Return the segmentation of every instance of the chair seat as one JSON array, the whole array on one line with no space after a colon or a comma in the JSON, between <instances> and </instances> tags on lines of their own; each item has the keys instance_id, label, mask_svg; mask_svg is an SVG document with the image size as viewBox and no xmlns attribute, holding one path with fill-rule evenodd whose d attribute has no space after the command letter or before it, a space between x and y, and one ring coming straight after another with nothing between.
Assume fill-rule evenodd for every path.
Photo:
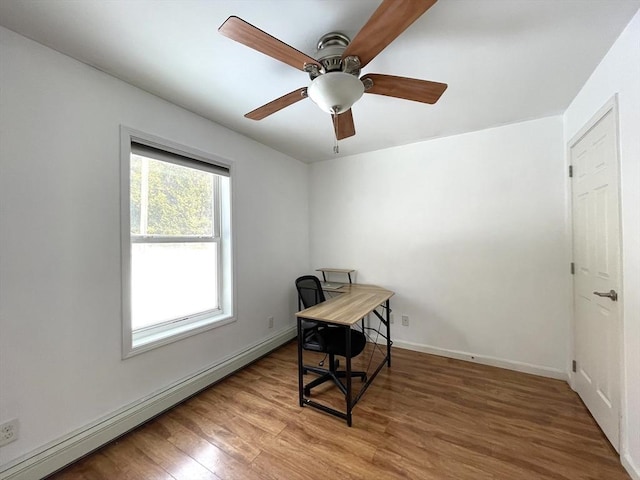
<instances>
[{"instance_id":1,"label":"chair seat","mask_svg":"<svg viewBox=\"0 0 640 480\"><path fill-rule=\"evenodd\" d=\"M340 327L329 327L319 330L318 334L323 338L325 346L325 353L346 357L346 341L344 328ZM364 334L357 330L351 329L351 341L350 356L354 357L360 354L363 350L366 344L366 339Z\"/></svg>"}]
</instances>

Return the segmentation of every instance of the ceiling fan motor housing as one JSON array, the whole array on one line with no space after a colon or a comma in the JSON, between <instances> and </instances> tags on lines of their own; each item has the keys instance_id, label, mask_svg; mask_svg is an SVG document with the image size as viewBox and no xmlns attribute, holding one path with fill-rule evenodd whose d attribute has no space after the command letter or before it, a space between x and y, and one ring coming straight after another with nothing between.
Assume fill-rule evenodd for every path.
<instances>
[{"instance_id":1,"label":"ceiling fan motor housing","mask_svg":"<svg viewBox=\"0 0 640 480\"><path fill-rule=\"evenodd\" d=\"M320 67L316 64L305 63L303 70L309 74L311 81L320 75L331 72L341 71L354 76L359 77L361 65L360 60L357 56L348 56L343 58L343 54L350 42L349 37L339 32L332 32L322 36L317 43L317 48L316 59Z\"/></svg>"},{"instance_id":2,"label":"ceiling fan motor housing","mask_svg":"<svg viewBox=\"0 0 640 480\"><path fill-rule=\"evenodd\" d=\"M317 46L317 52L316 57L319 62L324 68L325 72L338 71L342 69L342 55L350 41L349 37L339 32L332 32L322 36L318 41Z\"/></svg>"}]
</instances>

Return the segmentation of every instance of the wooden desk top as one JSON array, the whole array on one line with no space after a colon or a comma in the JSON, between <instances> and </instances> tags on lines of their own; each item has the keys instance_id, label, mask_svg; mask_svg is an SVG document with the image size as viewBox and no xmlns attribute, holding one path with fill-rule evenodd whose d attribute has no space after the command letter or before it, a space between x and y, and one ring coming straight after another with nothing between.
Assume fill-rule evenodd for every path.
<instances>
[{"instance_id":1,"label":"wooden desk top","mask_svg":"<svg viewBox=\"0 0 640 480\"><path fill-rule=\"evenodd\" d=\"M374 285L346 284L336 291L340 294L322 303L296 313L296 316L308 319L322 321L342 325L353 325L395 294L391 291Z\"/></svg>"}]
</instances>

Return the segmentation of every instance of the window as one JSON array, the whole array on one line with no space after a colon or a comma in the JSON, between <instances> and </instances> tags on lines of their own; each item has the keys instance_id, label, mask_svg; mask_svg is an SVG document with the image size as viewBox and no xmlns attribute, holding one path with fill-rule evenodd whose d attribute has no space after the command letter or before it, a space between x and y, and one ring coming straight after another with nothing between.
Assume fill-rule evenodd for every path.
<instances>
[{"instance_id":1,"label":"window","mask_svg":"<svg viewBox=\"0 0 640 480\"><path fill-rule=\"evenodd\" d=\"M233 321L232 308L230 228L230 166L217 159L163 142L123 129L122 196L123 238L123 353L125 357Z\"/></svg>"}]
</instances>

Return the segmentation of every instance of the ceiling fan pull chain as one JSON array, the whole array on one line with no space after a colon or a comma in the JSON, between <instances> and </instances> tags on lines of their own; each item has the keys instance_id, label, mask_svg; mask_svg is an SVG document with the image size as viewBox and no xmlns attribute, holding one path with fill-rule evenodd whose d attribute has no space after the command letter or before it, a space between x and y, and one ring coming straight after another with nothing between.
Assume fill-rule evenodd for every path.
<instances>
[{"instance_id":1,"label":"ceiling fan pull chain","mask_svg":"<svg viewBox=\"0 0 640 480\"><path fill-rule=\"evenodd\" d=\"M338 133L338 125L339 117L337 113L337 109L334 107L333 111L335 112L332 114L334 125L334 131ZM333 150L334 154L338 154L339 152L338 140L337 136L334 136L334 143Z\"/></svg>"}]
</instances>

